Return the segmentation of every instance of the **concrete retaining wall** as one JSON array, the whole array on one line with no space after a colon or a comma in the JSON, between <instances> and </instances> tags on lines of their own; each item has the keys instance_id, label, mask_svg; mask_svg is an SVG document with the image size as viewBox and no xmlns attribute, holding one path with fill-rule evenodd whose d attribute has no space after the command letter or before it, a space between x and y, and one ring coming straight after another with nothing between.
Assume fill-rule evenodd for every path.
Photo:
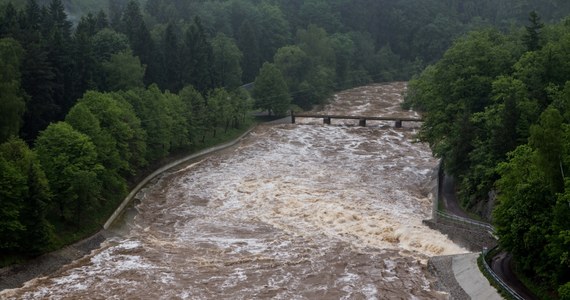
<instances>
[{"instance_id":1,"label":"concrete retaining wall","mask_svg":"<svg viewBox=\"0 0 570 300\"><path fill-rule=\"evenodd\" d=\"M446 235L453 241L470 251L479 252L486 248L489 249L497 245L497 242L490 231L491 226L486 227L484 223L474 221L458 217L452 216L446 217L447 213L443 212L439 207L440 200L443 195L442 190L443 176L445 176L442 167L441 161L434 173L430 185L433 204L432 213L432 219L422 221L425 225Z\"/></svg>"},{"instance_id":2,"label":"concrete retaining wall","mask_svg":"<svg viewBox=\"0 0 570 300\"><path fill-rule=\"evenodd\" d=\"M236 139L230 142L221 145L206 149L173 162L162 167L158 169L154 172L145 178L133 189L131 191L103 226L106 231L123 212L126 207L133 199L136 194L150 181L156 177L164 172L188 161L202 157L213 153L218 151L223 150L235 145L239 142L252 131L256 127L253 127L245 133Z\"/></svg>"},{"instance_id":3,"label":"concrete retaining wall","mask_svg":"<svg viewBox=\"0 0 570 300\"><path fill-rule=\"evenodd\" d=\"M256 127L249 130L238 138L225 144L210 148L188 156L160 168L140 182L129 194L104 225L104 229L93 235L83 240L53 252L48 253L19 265L16 265L0 269L0 290L16 288L22 287L24 283L32 279L48 275L58 270L63 266L72 262L90 253L91 251L100 247L101 243L105 241L110 234L107 230L124 211L124 210L141 188L142 188L151 180L162 173L170 169L186 162L230 147L235 145L239 142Z\"/></svg>"}]
</instances>

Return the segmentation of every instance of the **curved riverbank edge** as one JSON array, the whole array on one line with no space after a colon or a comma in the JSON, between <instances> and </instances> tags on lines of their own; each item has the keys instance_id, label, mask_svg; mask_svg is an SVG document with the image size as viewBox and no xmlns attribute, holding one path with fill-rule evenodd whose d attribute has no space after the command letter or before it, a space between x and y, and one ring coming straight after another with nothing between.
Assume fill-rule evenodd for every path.
<instances>
[{"instance_id":1,"label":"curved riverbank edge","mask_svg":"<svg viewBox=\"0 0 570 300\"><path fill-rule=\"evenodd\" d=\"M229 142L199 151L161 167L146 177L141 181L131 191L103 226L103 229L93 235L66 247L40 256L22 264L5 267L0 269L0 293L5 290L9 289L20 288L28 281L45 276L57 271L62 267L89 254L93 250L97 249L107 238L114 235L107 230L125 210L139 191L154 178L171 169L192 160L200 158L231 147L237 144L253 131L258 126L253 126L237 138Z\"/></svg>"},{"instance_id":2,"label":"curved riverbank edge","mask_svg":"<svg viewBox=\"0 0 570 300\"><path fill-rule=\"evenodd\" d=\"M237 138L229 142L200 151L168 164L158 169L138 183L139 184L134 188L131 191L111 216L103 226L103 229L107 230L124 211L127 206L141 189L153 179L163 173L177 166L187 162L231 147L235 145L252 132L257 127L254 126Z\"/></svg>"}]
</instances>

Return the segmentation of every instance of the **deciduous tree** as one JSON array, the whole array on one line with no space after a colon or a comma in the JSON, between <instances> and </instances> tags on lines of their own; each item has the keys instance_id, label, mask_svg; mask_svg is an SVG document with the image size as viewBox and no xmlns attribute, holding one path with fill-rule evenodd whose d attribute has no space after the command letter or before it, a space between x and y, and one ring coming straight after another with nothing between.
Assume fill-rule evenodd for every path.
<instances>
[{"instance_id":1,"label":"deciduous tree","mask_svg":"<svg viewBox=\"0 0 570 300\"><path fill-rule=\"evenodd\" d=\"M138 57L134 56L130 50L126 50L112 55L109 61L103 63L103 68L107 75L106 87L108 91L126 90L144 86L143 80L145 72L145 67L141 63Z\"/></svg>"},{"instance_id":2,"label":"deciduous tree","mask_svg":"<svg viewBox=\"0 0 570 300\"><path fill-rule=\"evenodd\" d=\"M224 33L219 33L212 41L214 63L213 72L215 85L221 87L228 89L235 89L241 85L242 71L241 67L242 53L236 45L234 40L228 37Z\"/></svg>"},{"instance_id":3,"label":"deciduous tree","mask_svg":"<svg viewBox=\"0 0 570 300\"><path fill-rule=\"evenodd\" d=\"M64 220L80 224L88 218L87 212L97 207L101 187L98 176L103 167L98 163L96 149L89 137L77 131L65 122L53 123L37 137L35 148L38 154L39 159L49 181L59 216Z\"/></svg>"},{"instance_id":4,"label":"deciduous tree","mask_svg":"<svg viewBox=\"0 0 570 300\"><path fill-rule=\"evenodd\" d=\"M284 78L279 69L274 64L268 63L264 63L254 83L254 88L252 93L255 100L255 107L265 110L276 116L285 116L288 111L291 102L291 98Z\"/></svg>"}]
</instances>

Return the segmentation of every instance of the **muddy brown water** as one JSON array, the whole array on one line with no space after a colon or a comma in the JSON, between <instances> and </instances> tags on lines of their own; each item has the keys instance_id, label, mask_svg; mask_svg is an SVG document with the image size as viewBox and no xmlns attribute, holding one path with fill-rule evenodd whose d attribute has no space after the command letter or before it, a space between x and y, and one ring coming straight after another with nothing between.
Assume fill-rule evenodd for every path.
<instances>
[{"instance_id":1,"label":"muddy brown water","mask_svg":"<svg viewBox=\"0 0 570 300\"><path fill-rule=\"evenodd\" d=\"M21 288L0 292L0 298L15 299L347 299L446 299L447 295L436 290L433 277L426 269L427 259L432 256L467 252L443 235L422 225L422 220L431 217L429 182L438 163L426 145L414 142L418 124L405 124L403 129L394 129L391 122L369 122L366 128L354 126L349 122L335 119L330 127L322 125L322 120L299 119L297 125L287 124L259 127L237 146L167 173L141 191L134 207L135 214L116 225L113 230L116 234L89 255L66 266L48 277L34 279ZM406 84L401 82L366 86L337 94L333 102L324 108L325 112L347 114L417 116L415 112L402 111L399 107Z\"/></svg>"}]
</instances>

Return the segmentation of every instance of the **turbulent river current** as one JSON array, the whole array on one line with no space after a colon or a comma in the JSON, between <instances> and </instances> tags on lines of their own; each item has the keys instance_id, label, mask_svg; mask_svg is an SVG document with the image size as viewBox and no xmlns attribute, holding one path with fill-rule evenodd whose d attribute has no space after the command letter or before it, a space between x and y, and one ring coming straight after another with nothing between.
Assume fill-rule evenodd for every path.
<instances>
[{"instance_id":1,"label":"turbulent river current","mask_svg":"<svg viewBox=\"0 0 570 300\"><path fill-rule=\"evenodd\" d=\"M421 220L431 218L431 182L438 163L426 145L414 141L419 125L404 122L404 128L395 129L392 122L368 122L366 127L359 127L357 122L334 120L331 125L323 125L322 120L297 118L297 124L261 125L236 146L165 173L138 193L131 216L116 224L111 237L89 255L62 268L50 276L31 280L22 288L1 292L0 298L29 299L299 299L445 299L447 295L435 289L434 278L428 271L426 265L428 257L467 252L443 235L423 225ZM399 109L406 83L369 85L339 93L323 110L333 114L418 116L413 112Z\"/></svg>"}]
</instances>

